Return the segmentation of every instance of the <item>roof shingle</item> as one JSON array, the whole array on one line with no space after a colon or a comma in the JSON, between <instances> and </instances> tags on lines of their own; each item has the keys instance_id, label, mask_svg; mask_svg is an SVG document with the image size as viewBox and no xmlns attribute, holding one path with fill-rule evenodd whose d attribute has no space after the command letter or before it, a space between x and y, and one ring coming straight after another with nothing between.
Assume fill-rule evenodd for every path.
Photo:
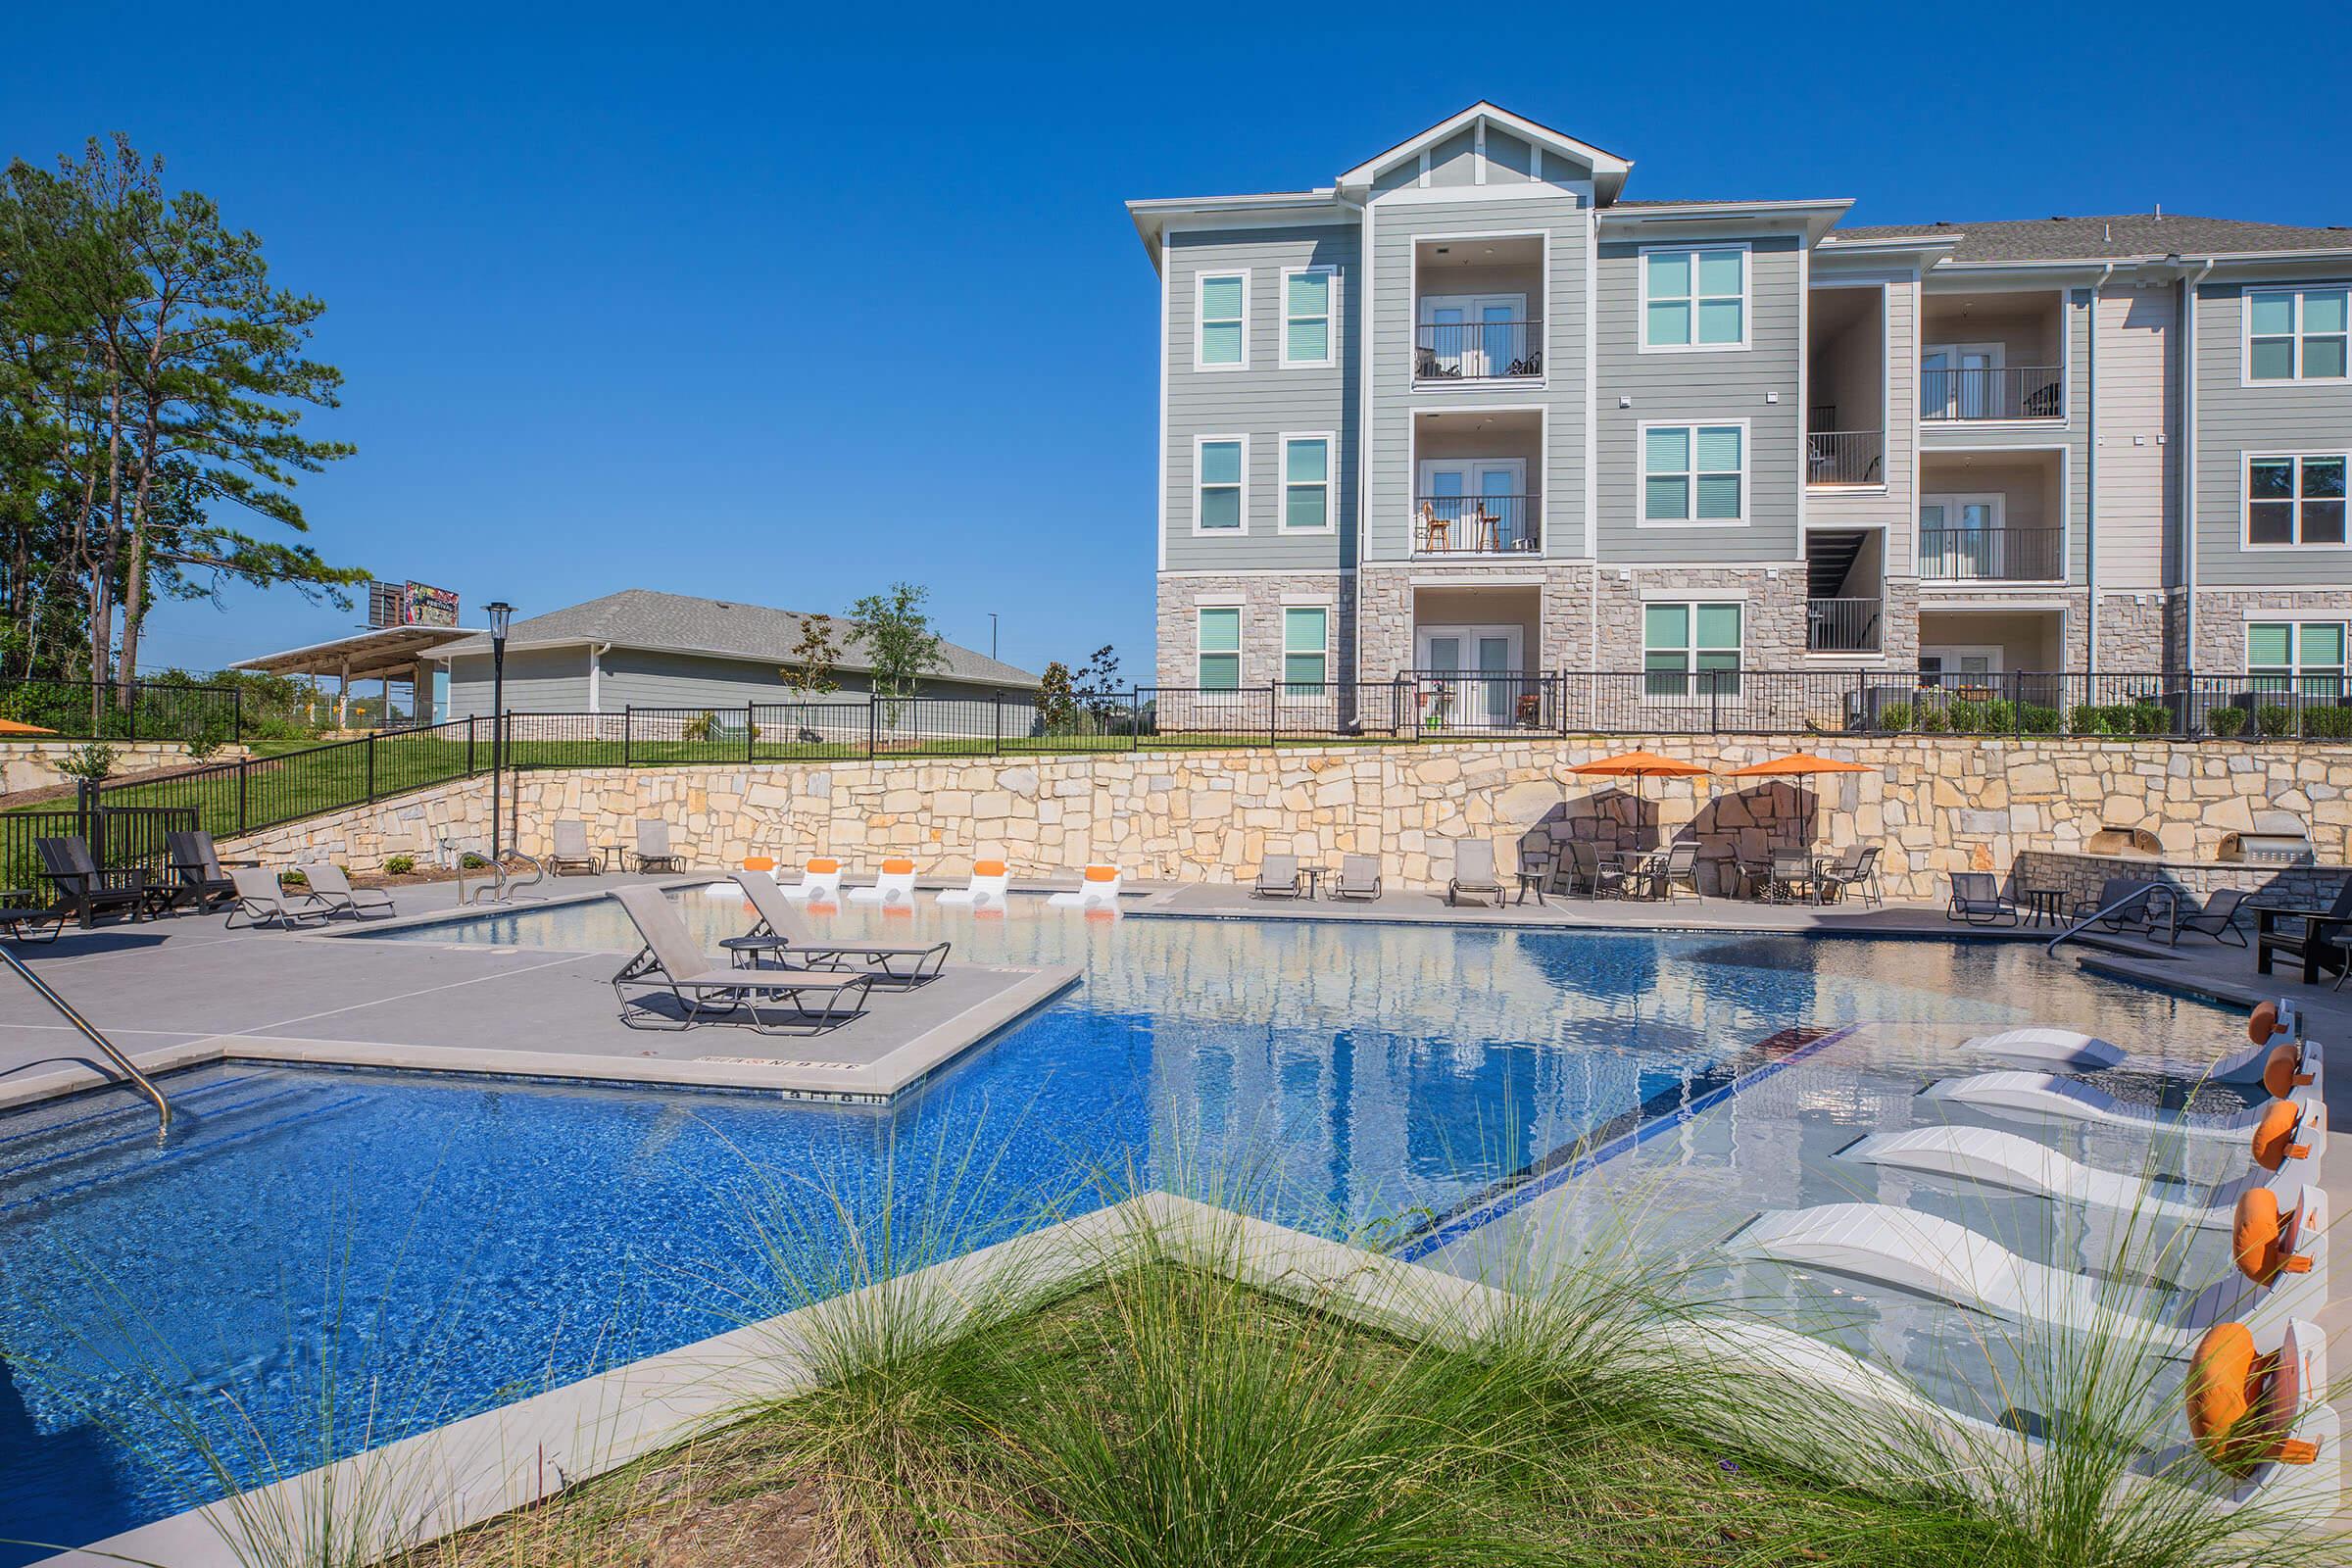
<instances>
[{"instance_id":1,"label":"roof shingle","mask_svg":"<svg viewBox=\"0 0 2352 1568\"><path fill-rule=\"evenodd\" d=\"M2352 230L2340 226L2313 227L2185 215L2137 214L1962 222L1940 221L1915 224L1843 227L1832 231L1832 241L1918 237L1951 237L1955 242L1950 259L1961 262L2102 261L2190 255L2330 249L2352 250Z\"/></svg>"}]
</instances>

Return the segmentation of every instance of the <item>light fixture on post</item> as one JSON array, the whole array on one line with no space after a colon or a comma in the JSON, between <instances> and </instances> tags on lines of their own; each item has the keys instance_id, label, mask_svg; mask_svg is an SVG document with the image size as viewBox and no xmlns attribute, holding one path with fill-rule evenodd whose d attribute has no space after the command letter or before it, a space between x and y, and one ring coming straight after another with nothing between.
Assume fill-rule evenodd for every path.
<instances>
[{"instance_id":1,"label":"light fixture on post","mask_svg":"<svg viewBox=\"0 0 2352 1568\"><path fill-rule=\"evenodd\" d=\"M501 776L506 726L503 705L503 661L514 607L502 601L493 601L485 607L490 619L493 666L493 752L490 858L493 868L500 864L502 858L501 831Z\"/></svg>"}]
</instances>

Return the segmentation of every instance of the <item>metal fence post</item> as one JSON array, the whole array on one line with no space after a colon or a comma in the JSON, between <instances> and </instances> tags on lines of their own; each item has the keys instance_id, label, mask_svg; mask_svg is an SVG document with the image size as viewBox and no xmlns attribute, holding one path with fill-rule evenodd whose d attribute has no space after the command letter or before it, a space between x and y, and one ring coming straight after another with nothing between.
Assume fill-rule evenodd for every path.
<instances>
[{"instance_id":1,"label":"metal fence post","mask_svg":"<svg viewBox=\"0 0 2352 1568\"><path fill-rule=\"evenodd\" d=\"M366 750L367 800L371 805L376 797L376 732L371 731L367 737Z\"/></svg>"},{"instance_id":2,"label":"metal fence post","mask_svg":"<svg viewBox=\"0 0 2352 1568\"><path fill-rule=\"evenodd\" d=\"M866 760L872 760L877 753L877 706L875 696L869 692L868 703L868 728Z\"/></svg>"},{"instance_id":3,"label":"metal fence post","mask_svg":"<svg viewBox=\"0 0 2352 1568\"><path fill-rule=\"evenodd\" d=\"M1721 689L1718 671L1705 671L1704 675L1707 681L1710 704L1710 735L1721 734L1720 710Z\"/></svg>"},{"instance_id":4,"label":"metal fence post","mask_svg":"<svg viewBox=\"0 0 2352 1568\"><path fill-rule=\"evenodd\" d=\"M1141 713L1142 702L1140 686L1131 686L1130 701L1130 752L1141 752Z\"/></svg>"},{"instance_id":5,"label":"metal fence post","mask_svg":"<svg viewBox=\"0 0 2352 1568\"><path fill-rule=\"evenodd\" d=\"M633 735L633 706L624 706L621 764L624 768L631 765L631 755Z\"/></svg>"},{"instance_id":6,"label":"metal fence post","mask_svg":"<svg viewBox=\"0 0 2352 1568\"><path fill-rule=\"evenodd\" d=\"M992 694L992 755L1002 755L1003 729L1003 707L1004 693L1000 690Z\"/></svg>"},{"instance_id":7,"label":"metal fence post","mask_svg":"<svg viewBox=\"0 0 2352 1568\"><path fill-rule=\"evenodd\" d=\"M1279 692L1279 682L1269 681L1269 712L1268 721L1269 751L1277 749L1279 744L1278 715Z\"/></svg>"},{"instance_id":8,"label":"metal fence post","mask_svg":"<svg viewBox=\"0 0 2352 1568\"><path fill-rule=\"evenodd\" d=\"M246 831L249 818L248 809L248 785L251 758L240 758L237 761L237 822L240 835Z\"/></svg>"},{"instance_id":9,"label":"metal fence post","mask_svg":"<svg viewBox=\"0 0 2352 1568\"><path fill-rule=\"evenodd\" d=\"M134 742L138 739L138 683L134 681L126 685L127 699L126 710L127 713L128 739Z\"/></svg>"},{"instance_id":10,"label":"metal fence post","mask_svg":"<svg viewBox=\"0 0 2352 1568\"><path fill-rule=\"evenodd\" d=\"M747 701L746 710L746 723L747 766L757 761L757 740L756 706Z\"/></svg>"},{"instance_id":11,"label":"metal fence post","mask_svg":"<svg viewBox=\"0 0 2352 1568\"><path fill-rule=\"evenodd\" d=\"M470 777L476 772L475 752L475 730L477 719L475 715L469 714L466 721L466 776Z\"/></svg>"},{"instance_id":12,"label":"metal fence post","mask_svg":"<svg viewBox=\"0 0 2352 1568\"><path fill-rule=\"evenodd\" d=\"M232 701L232 740L241 740L243 732L242 702L242 687L232 687L230 693Z\"/></svg>"}]
</instances>

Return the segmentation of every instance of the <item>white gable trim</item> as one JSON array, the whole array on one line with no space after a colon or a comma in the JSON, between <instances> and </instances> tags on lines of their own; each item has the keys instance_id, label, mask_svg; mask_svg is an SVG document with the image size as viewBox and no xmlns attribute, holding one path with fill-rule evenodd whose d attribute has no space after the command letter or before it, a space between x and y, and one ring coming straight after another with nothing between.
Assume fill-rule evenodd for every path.
<instances>
[{"instance_id":1,"label":"white gable trim","mask_svg":"<svg viewBox=\"0 0 2352 1568\"><path fill-rule=\"evenodd\" d=\"M1481 101L1423 132L1394 146L1340 175L1337 183L1343 189L1368 186L1381 174L1411 160L1421 172L1426 172L1428 151L1467 127L1476 127L1478 167L1483 172L1484 127L1495 125L1529 142L1540 154L1552 151L1592 169L1594 182L1607 197L1613 197L1632 168L1632 162Z\"/></svg>"}]
</instances>

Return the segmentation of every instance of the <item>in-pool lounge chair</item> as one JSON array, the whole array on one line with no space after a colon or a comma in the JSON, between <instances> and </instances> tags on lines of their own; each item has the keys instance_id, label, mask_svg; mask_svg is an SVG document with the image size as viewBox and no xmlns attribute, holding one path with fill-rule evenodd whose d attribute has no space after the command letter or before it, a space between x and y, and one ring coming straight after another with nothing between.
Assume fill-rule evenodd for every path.
<instances>
[{"instance_id":1,"label":"in-pool lounge chair","mask_svg":"<svg viewBox=\"0 0 2352 1568\"><path fill-rule=\"evenodd\" d=\"M2235 1141L2251 1134L2259 1125L2269 1105L2206 1113L2181 1112L2155 1102L2122 1099L2099 1087L2057 1074L2021 1070L2002 1070L1938 1081L1921 1091L1921 1100L1950 1102L1983 1113L2040 1126L2078 1123L2124 1127L2188 1139ZM2287 1100L2308 1116L2325 1117L2316 1070L2313 1084L2291 1084Z\"/></svg>"},{"instance_id":2,"label":"in-pool lounge chair","mask_svg":"<svg viewBox=\"0 0 2352 1568\"><path fill-rule=\"evenodd\" d=\"M645 946L612 980L626 1027L680 1031L702 1022L746 1021L763 1035L821 1029L843 1022L862 1012L875 976L869 974L778 967L731 968L696 945L674 906L658 887L637 886L615 889L612 895L630 916ZM769 1001L790 1006L792 1023L780 1026L762 1017L762 1004ZM677 1016L663 1020L647 1004L664 993L672 1001Z\"/></svg>"},{"instance_id":3,"label":"in-pool lounge chair","mask_svg":"<svg viewBox=\"0 0 2352 1568\"><path fill-rule=\"evenodd\" d=\"M1459 905L1467 899L1483 900L1499 908L1503 904L1503 893L1496 874L1494 844L1488 839L1463 839L1454 842L1454 871L1448 882L1445 901L1449 905Z\"/></svg>"},{"instance_id":4,"label":"in-pool lounge chair","mask_svg":"<svg viewBox=\"0 0 2352 1568\"><path fill-rule=\"evenodd\" d=\"M2300 1058L2307 1050L2316 1060L2318 1046L2299 1046L2293 1042L2299 1026L2293 1011L2268 1000L2251 1010L2246 1027L2247 1044L2201 1070L2164 1055L2137 1053L2086 1033L2045 1026L2029 1026L1972 1038L1961 1044L1959 1054L1988 1055L2020 1067L2065 1072L2121 1070L2154 1076L2247 1084L2268 1081L2278 1069L2274 1064L2282 1051L2294 1064L2288 1071L2298 1075L2305 1071ZM2289 1087L2272 1087L2274 1097L2285 1098Z\"/></svg>"},{"instance_id":5,"label":"in-pool lounge chair","mask_svg":"<svg viewBox=\"0 0 2352 1568\"><path fill-rule=\"evenodd\" d=\"M670 825L666 820L639 818L635 821L635 857L638 872L680 872L686 869L683 858L674 852L670 837Z\"/></svg>"},{"instance_id":6,"label":"in-pool lounge chair","mask_svg":"<svg viewBox=\"0 0 2352 1568\"><path fill-rule=\"evenodd\" d=\"M1352 854L1343 857L1339 872L1332 885L1332 896L1337 899L1366 900L1379 898L1383 887L1379 860L1375 856Z\"/></svg>"},{"instance_id":7,"label":"in-pool lounge chair","mask_svg":"<svg viewBox=\"0 0 2352 1568\"><path fill-rule=\"evenodd\" d=\"M1009 874L1006 862L1000 859L982 859L975 861L968 886L960 889L945 889L935 895L937 905L952 906L962 906L979 909L1004 910L1008 897Z\"/></svg>"},{"instance_id":8,"label":"in-pool lounge chair","mask_svg":"<svg viewBox=\"0 0 2352 1568\"><path fill-rule=\"evenodd\" d=\"M66 910L87 930L102 915L126 912L134 922L145 916L151 894L145 869L106 872L97 868L86 842L78 836L35 839L43 876L53 884Z\"/></svg>"},{"instance_id":9,"label":"in-pool lounge chair","mask_svg":"<svg viewBox=\"0 0 2352 1568\"><path fill-rule=\"evenodd\" d=\"M1089 864L1084 868L1080 888L1050 895L1046 902L1050 906L1090 909L1117 909L1123 879L1120 869L1116 865Z\"/></svg>"},{"instance_id":10,"label":"in-pool lounge chair","mask_svg":"<svg viewBox=\"0 0 2352 1568\"><path fill-rule=\"evenodd\" d=\"M800 902L826 904L838 904L841 900L842 863L837 858L815 857L805 859L800 880L795 883L778 885L783 897Z\"/></svg>"},{"instance_id":11,"label":"in-pool lounge chair","mask_svg":"<svg viewBox=\"0 0 2352 1568\"><path fill-rule=\"evenodd\" d=\"M785 956L795 964L811 969L836 970L855 966L876 982L909 989L939 976L953 944L945 939L931 944L893 944L857 941L827 942L810 933L784 893L765 873L740 872L733 879L753 908L757 920L750 934L776 937L786 942Z\"/></svg>"},{"instance_id":12,"label":"in-pool lounge chair","mask_svg":"<svg viewBox=\"0 0 2352 1568\"><path fill-rule=\"evenodd\" d=\"M201 911L212 911L236 902L235 886L221 866L211 833L201 830L184 830L166 833L168 864L174 881L171 899L174 906L189 906Z\"/></svg>"},{"instance_id":13,"label":"in-pool lounge chair","mask_svg":"<svg viewBox=\"0 0 2352 1568\"><path fill-rule=\"evenodd\" d=\"M391 894L379 889L355 889L340 866L330 863L302 862L298 866L305 876L310 892L327 904L329 914L346 914L356 919L395 916L397 912Z\"/></svg>"},{"instance_id":14,"label":"in-pool lounge chair","mask_svg":"<svg viewBox=\"0 0 2352 1568\"><path fill-rule=\"evenodd\" d=\"M852 903L880 905L887 908L911 909L914 902L915 863L909 858L888 858L883 860L876 882L872 886L851 889L847 897Z\"/></svg>"},{"instance_id":15,"label":"in-pool lounge chair","mask_svg":"<svg viewBox=\"0 0 2352 1568\"><path fill-rule=\"evenodd\" d=\"M323 922L333 911L328 902L306 890L288 890L281 885L277 871L264 867L232 867L229 873L236 892L236 905L230 909L225 924L233 928L241 914L256 929L274 922L289 930Z\"/></svg>"},{"instance_id":16,"label":"in-pool lounge chair","mask_svg":"<svg viewBox=\"0 0 2352 1568\"><path fill-rule=\"evenodd\" d=\"M1950 874L1950 892L1946 919L1974 925L2018 924L2019 913L2014 901L2001 894L1996 878L1989 872L1955 872Z\"/></svg>"},{"instance_id":17,"label":"in-pool lounge chair","mask_svg":"<svg viewBox=\"0 0 2352 1568\"><path fill-rule=\"evenodd\" d=\"M552 826L552 852L543 862L552 874L600 874L605 868L604 857L590 847L584 822L576 819L557 819Z\"/></svg>"},{"instance_id":18,"label":"in-pool lounge chair","mask_svg":"<svg viewBox=\"0 0 2352 1568\"><path fill-rule=\"evenodd\" d=\"M1251 897L1298 899L1303 891L1304 881L1297 855L1268 854L1263 857L1260 870L1251 888Z\"/></svg>"}]
</instances>

